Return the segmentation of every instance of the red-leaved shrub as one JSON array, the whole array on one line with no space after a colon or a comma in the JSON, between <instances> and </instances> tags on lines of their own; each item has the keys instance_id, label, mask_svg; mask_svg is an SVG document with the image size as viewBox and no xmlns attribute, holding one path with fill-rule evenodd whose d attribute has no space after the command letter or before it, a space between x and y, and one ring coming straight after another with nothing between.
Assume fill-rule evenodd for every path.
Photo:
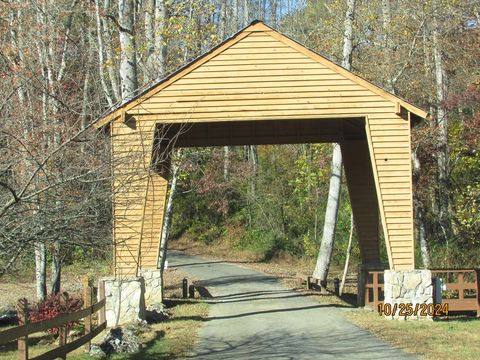
<instances>
[{"instance_id":1,"label":"red-leaved shrub","mask_svg":"<svg viewBox=\"0 0 480 360\"><path fill-rule=\"evenodd\" d=\"M83 302L81 298L68 296L65 292L64 294L51 295L47 296L45 300L37 303L30 308L30 314L29 318L31 322L37 322L57 317L61 314L70 313L80 310L83 306ZM59 327L48 329L48 332L56 336L59 334ZM67 330L69 331L75 322L67 323Z\"/></svg>"}]
</instances>

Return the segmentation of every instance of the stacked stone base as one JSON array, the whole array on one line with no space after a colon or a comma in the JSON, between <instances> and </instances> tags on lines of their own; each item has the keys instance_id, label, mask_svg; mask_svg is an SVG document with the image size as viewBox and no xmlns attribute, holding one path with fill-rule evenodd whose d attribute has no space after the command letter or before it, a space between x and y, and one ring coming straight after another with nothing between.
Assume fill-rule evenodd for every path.
<instances>
[{"instance_id":1,"label":"stacked stone base","mask_svg":"<svg viewBox=\"0 0 480 360\"><path fill-rule=\"evenodd\" d=\"M159 269L140 269L140 275L144 278L145 288L145 302L147 306L153 306L157 307L162 304L163 299L162 288L162 282L161 273Z\"/></svg>"},{"instance_id":2,"label":"stacked stone base","mask_svg":"<svg viewBox=\"0 0 480 360\"><path fill-rule=\"evenodd\" d=\"M433 317L420 313L422 308L421 304L433 304L433 290L432 279L430 270L420 270L407 270L403 271L385 270L384 281L384 309L389 310L383 315L389 319L414 320L426 319L431 321ZM410 305L413 312L410 316L405 316L405 309L410 309Z\"/></svg>"},{"instance_id":3,"label":"stacked stone base","mask_svg":"<svg viewBox=\"0 0 480 360\"><path fill-rule=\"evenodd\" d=\"M107 327L115 327L122 324L134 322L145 319L145 285L143 277L135 277L126 279L112 278L103 279L105 283L106 313Z\"/></svg>"},{"instance_id":4,"label":"stacked stone base","mask_svg":"<svg viewBox=\"0 0 480 360\"><path fill-rule=\"evenodd\" d=\"M140 277L122 278L111 278L103 279L105 283L106 311L107 327L115 327L120 325L145 320L147 309L151 308L158 311L162 306L163 297L162 294L162 284L161 273L159 269L140 269Z\"/></svg>"}]
</instances>

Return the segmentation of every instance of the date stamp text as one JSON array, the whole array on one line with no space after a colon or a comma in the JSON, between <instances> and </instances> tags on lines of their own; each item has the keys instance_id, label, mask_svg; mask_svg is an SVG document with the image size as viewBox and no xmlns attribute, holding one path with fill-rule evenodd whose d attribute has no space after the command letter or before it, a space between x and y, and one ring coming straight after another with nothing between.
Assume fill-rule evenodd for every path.
<instances>
[{"instance_id":1,"label":"date stamp text","mask_svg":"<svg viewBox=\"0 0 480 360\"><path fill-rule=\"evenodd\" d=\"M393 316L408 317L410 316L431 317L448 316L448 303L443 304L423 303L422 304L402 303L394 304L386 303L384 304L378 304L377 310L380 316Z\"/></svg>"}]
</instances>

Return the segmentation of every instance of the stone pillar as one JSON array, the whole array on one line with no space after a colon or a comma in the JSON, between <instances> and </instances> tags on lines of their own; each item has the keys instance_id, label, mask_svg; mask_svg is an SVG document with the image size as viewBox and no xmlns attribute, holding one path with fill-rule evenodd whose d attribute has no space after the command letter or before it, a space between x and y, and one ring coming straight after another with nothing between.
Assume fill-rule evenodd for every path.
<instances>
[{"instance_id":1,"label":"stone pillar","mask_svg":"<svg viewBox=\"0 0 480 360\"><path fill-rule=\"evenodd\" d=\"M162 305L163 296L162 295L162 282L160 269L140 269L140 275L144 278L145 288L145 303L147 308L153 306L157 308Z\"/></svg>"},{"instance_id":2,"label":"stone pillar","mask_svg":"<svg viewBox=\"0 0 480 360\"><path fill-rule=\"evenodd\" d=\"M404 270L400 271L390 270L385 270L384 283L385 283L384 296L385 294L384 304L391 307L390 311L384 306L390 314L383 314L390 319L399 319L403 320L414 319L433 319L429 316L421 316L421 309L426 307L420 304L433 304L433 291L431 270L416 270ZM404 311L411 307L413 314L410 316L405 316Z\"/></svg>"},{"instance_id":3,"label":"stone pillar","mask_svg":"<svg viewBox=\"0 0 480 360\"><path fill-rule=\"evenodd\" d=\"M117 278L110 278L104 279L105 283L106 313L107 326L111 328L124 324L138 321L145 320L145 285L143 277L133 277L131 278L125 278L121 279Z\"/></svg>"}]
</instances>

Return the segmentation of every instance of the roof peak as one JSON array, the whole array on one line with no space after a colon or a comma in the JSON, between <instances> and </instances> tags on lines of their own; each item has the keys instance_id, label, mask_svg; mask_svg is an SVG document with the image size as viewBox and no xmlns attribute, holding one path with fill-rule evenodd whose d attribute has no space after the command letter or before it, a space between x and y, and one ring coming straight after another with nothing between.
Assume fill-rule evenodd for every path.
<instances>
[{"instance_id":1,"label":"roof peak","mask_svg":"<svg viewBox=\"0 0 480 360\"><path fill-rule=\"evenodd\" d=\"M144 90L124 101L96 120L95 127L100 127L117 118L121 117L122 112L127 111L147 97L152 96L181 77L200 66L205 62L219 54L251 34L255 32L263 32L267 33L274 38L295 49L315 61L322 63L334 71L339 73L390 101L402 106L418 116L427 119L428 113L380 87L346 69L320 54L310 49L275 29L267 25L262 21L257 19L227 39L192 61L161 79L155 81L146 86Z\"/></svg>"}]
</instances>

